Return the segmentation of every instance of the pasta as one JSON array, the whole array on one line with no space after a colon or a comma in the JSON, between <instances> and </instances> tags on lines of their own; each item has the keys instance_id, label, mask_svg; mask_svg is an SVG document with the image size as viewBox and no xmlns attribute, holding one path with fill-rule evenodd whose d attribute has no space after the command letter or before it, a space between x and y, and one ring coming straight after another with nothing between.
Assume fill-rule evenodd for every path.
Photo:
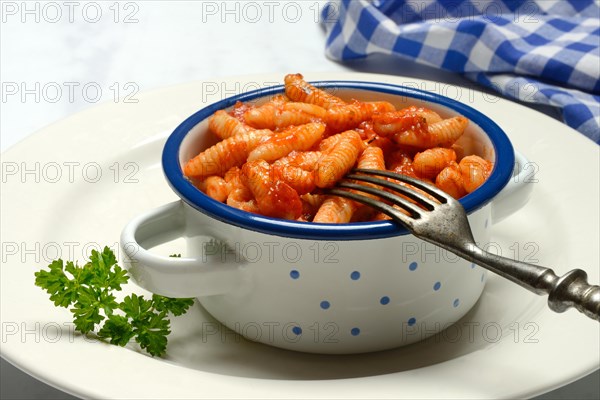
<instances>
[{"instance_id":1,"label":"pasta","mask_svg":"<svg viewBox=\"0 0 600 400\"><path fill-rule=\"evenodd\" d=\"M261 213L267 216L288 219L296 219L302 215L302 202L297 192L283 181L271 179L271 166L265 160L257 160L246 162L242 168L242 180L255 197L258 207Z\"/></svg>"},{"instance_id":2,"label":"pasta","mask_svg":"<svg viewBox=\"0 0 600 400\"><path fill-rule=\"evenodd\" d=\"M326 111L325 120L329 128L336 132L355 128L361 123L373 117L373 115L394 110L394 106L387 102L370 102L362 103L357 101L353 101L352 104L336 105L332 106Z\"/></svg>"},{"instance_id":3,"label":"pasta","mask_svg":"<svg viewBox=\"0 0 600 400\"><path fill-rule=\"evenodd\" d=\"M272 135L272 131L262 130L260 131L252 131L227 138L206 150L187 162L184 168L184 174L189 177L204 178L213 175L221 175L232 167L237 166L241 166L246 160L251 151L260 144L263 139Z\"/></svg>"},{"instance_id":4,"label":"pasta","mask_svg":"<svg viewBox=\"0 0 600 400\"><path fill-rule=\"evenodd\" d=\"M357 207L356 203L346 198L331 196L327 196L319 208L312 222L323 223L345 223L350 221L352 216Z\"/></svg>"},{"instance_id":5,"label":"pasta","mask_svg":"<svg viewBox=\"0 0 600 400\"><path fill-rule=\"evenodd\" d=\"M393 139L397 144L407 146L413 146L419 148L429 148L450 145L456 141L464 132L469 122L465 117L459 116L426 125L427 127L424 131L424 135L419 135L420 131L410 129L406 131L394 134Z\"/></svg>"},{"instance_id":6,"label":"pasta","mask_svg":"<svg viewBox=\"0 0 600 400\"><path fill-rule=\"evenodd\" d=\"M226 180L218 176L214 175L207 178L199 183L199 188L203 191L209 196L219 201L224 202L228 197L230 193L231 189Z\"/></svg>"},{"instance_id":7,"label":"pasta","mask_svg":"<svg viewBox=\"0 0 600 400\"><path fill-rule=\"evenodd\" d=\"M297 167L304 169L308 171L312 171L324 154L320 151L304 151L300 152L294 151L287 156L280 159L275 162L275 164L289 165Z\"/></svg>"},{"instance_id":8,"label":"pasta","mask_svg":"<svg viewBox=\"0 0 600 400\"><path fill-rule=\"evenodd\" d=\"M376 212L369 207L345 198L320 194L320 189L332 187L353 168L388 170L431 182L454 197L459 198L473 191L491 175L492 163L476 155L465 155L460 145L455 144L470 123L464 116L444 118L432 110L414 106L398 109L387 101L360 102L356 100L346 101L306 82L301 74L290 74L285 77L285 95L276 95L267 102L258 106L238 102L230 111L218 110L208 120L209 130L221 141L192 158L183 167L184 175L199 189L214 199L241 210L271 217L318 223L345 223L359 221L389 219L384 214Z\"/></svg>"},{"instance_id":9,"label":"pasta","mask_svg":"<svg viewBox=\"0 0 600 400\"><path fill-rule=\"evenodd\" d=\"M315 185L321 188L331 187L347 173L353 166L357 160L360 153L363 147L363 143L358 133L354 131L347 131L339 135L339 140L331 149L317 164L315 171Z\"/></svg>"},{"instance_id":10,"label":"pasta","mask_svg":"<svg viewBox=\"0 0 600 400\"><path fill-rule=\"evenodd\" d=\"M249 132L252 129L250 129L240 121L223 110L219 110L214 115L209 118L209 130L210 130L221 139L226 139L230 137Z\"/></svg>"},{"instance_id":11,"label":"pasta","mask_svg":"<svg viewBox=\"0 0 600 400\"><path fill-rule=\"evenodd\" d=\"M309 123L316 119L324 119L326 115L326 110L317 105L297 102L289 102L276 98L271 102L267 103L260 107L250 109L244 113L244 119L247 124L255 128L263 128L272 129L283 128L292 125L300 125Z\"/></svg>"},{"instance_id":12,"label":"pasta","mask_svg":"<svg viewBox=\"0 0 600 400\"><path fill-rule=\"evenodd\" d=\"M229 206L243 210L248 212L259 213L260 211L254 196L248 187L243 183L241 176L241 171L239 167L232 167L225 175L225 180L229 188L229 194L226 200L226 202ZM211 195L207 192L209 196Z\"/></svg>"},{"instance_id":13,"label":"pasta","mask_svg":"<svg viewBox=\"0 0 600 400\"><path fill-rule=\"evenodd\" d=\"M333 196L327 196L314 218L314 222L344 223L349 222L358 210L363 206L349 199ZM357 162L357 167L361 169L377 169L381 170L385 168L383 153L379 147L368 147L364 149ZM365 194L366 196L375 197L374 195Z\"/></svg>"},{"instance_id":14,"label":"pasta","mask_svg":"<svg viewBox=\"0 0 600 400\"><path fill-rule=\"evenodd\" d=\"M312 191L316 188L314 174L310 171L291 165L273 163L273 178L281 180L293 188L299 194L306 194Z\"/></svg>"},{"instance_id":15,"label":"pasta","mask_svg":"<svg viewBox=\"0 0 600 400\"><path fill-rule=\"evenodd\" d=\"M247 160L250 161L261 159L268 161L274 161L287 155L294 150L309 150L321 137L325 130L325 124L318 122L291 127L279 132L275 133L261 143L249 153Z\"/></svg>"},{"instance_id":16,"label":"pasta","mask_svg":"<svg viewBox=\"0 0 600 400\"><path fill-rule=\"evenodd\" d=\"M417 176L430 179L436 177L442 170L448 166L451 161L456 161L456 154L454 150L446 148L435 147L415 154L413 161L413 168Z\"/></svg>"},{"instance_id":17,"label":"pasta","mask_svg":"<svg viewBox=\"0 0 600 400\"><path fill-rule=\"evenodd\" d=\"M459 198L467 194L467 192L464 185L464 181L458 164L454 161L450 161L449 165L446 167L437 175L435 183L437 187L449 194L455 198Z\"/></svg>"},{"instance_id":18,"label":"pasta","mask_svg":"<svg viewBox=\"0 0 600 400\"><path fill-rule=\"evenodd\" d=\"M346 105L346 102L339 98L313 86L304 80L302 74L289 74L284 78L286 95L292 100L297 102L301 102L318 105L323 108L328 109L336 105Z\"/></svg>"},{"instance_id":19,"label":"pasta","mask_svg":"<svg viewBox=\"0 0 600 400\"><path fill-rule=\"evenodd\" d=\"M478 187L488 178L491 173L491 164L477 156L471 155L465 157L460 161L459 166L464 183L464 187L467 192L470 193Z\"/></svg>"}]
</instances>

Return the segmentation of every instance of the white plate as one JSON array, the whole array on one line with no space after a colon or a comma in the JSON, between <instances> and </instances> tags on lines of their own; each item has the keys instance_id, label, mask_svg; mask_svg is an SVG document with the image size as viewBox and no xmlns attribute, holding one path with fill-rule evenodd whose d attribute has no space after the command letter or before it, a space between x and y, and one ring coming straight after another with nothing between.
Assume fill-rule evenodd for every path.
<instances>
[{"instance_id":1,"label":"white plate","mask_svg":"<svg viewBox=\"0 0 600 400\"><path fill-rule=\"evenodd\" d=\"M102 243L116 249L121 227L136 214L175 199L161 173L160 154L167 135L180 121L204 105L236 92L283 81L280 75L264 75L186 84L140 95L138 104L108 103L73 116L44 129L2 154L2 245L1 292L2 356L33 376L77 396L101 398L497 398L534 396L566 384L600 368L600 325L572 310L560 316L547 310L544 299L492 275L481 300L461 322L440 335L411 346L387 352L350 356L320 356L283 351L244 340L221 328L198 304L185 316L174 318L166 359L148 357L134 348L119 348L73 334L69 311L54 307L45 292L34 286L34 273L58 255L83 261L85 254ZM531 201L521 211L493 227L494 244L502 254L553 267L560 274L577 267L587 269L592 283L599 283L599 147L561 123L528 108L474 91L412 79L379 75L330 73L307 75L310 80L330 79L380 81L437 89L441 93L467 103L493 118L507 133L515 146L529 158L536 183ZM123 294L143 291L130 283ZM166 252L180 245L174 242Z\"/></svg>"}]
</instances>

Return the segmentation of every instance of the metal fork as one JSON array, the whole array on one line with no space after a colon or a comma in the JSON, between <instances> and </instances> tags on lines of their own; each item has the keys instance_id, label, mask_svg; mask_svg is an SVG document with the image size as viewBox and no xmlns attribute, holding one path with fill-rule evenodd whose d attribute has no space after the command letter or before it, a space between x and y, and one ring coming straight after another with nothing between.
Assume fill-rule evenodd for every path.
<instances>
[{"instance_id":1,"label":"metal fork","mask_svg":"<svg viewBox=\"0 0 600 400\"><path fill-rule=\"evenodd\" d=\"M539 295L548 294L548 305L553 311L561 313L572 306L592 319L600 321L600 286L590 285L587 281L587 273L579 269L572 270L560 277L551 269L502 257L485 251L476 246L465 211L460 202L431 184L403 175L388 171L355 169L333 188L325 190L324 193L348 198L367 205L388 215L395 221L404 225L417 237L434 244L518 284ZM401 208L403 212L384 202L363 195L356 192L362 192L377 196ZM356 183L365 182L389 189L405 197L368 185ZM415 188L408 187L375 176L388 178L408 184Z\"/></svg>"}]
</instances>

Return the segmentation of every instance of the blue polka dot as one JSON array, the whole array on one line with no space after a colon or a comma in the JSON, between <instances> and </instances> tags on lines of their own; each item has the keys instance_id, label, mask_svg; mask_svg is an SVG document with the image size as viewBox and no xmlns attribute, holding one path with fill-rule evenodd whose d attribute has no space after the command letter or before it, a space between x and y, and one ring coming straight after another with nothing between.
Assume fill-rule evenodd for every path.
<instances>
[{"instance_id":1,"label":"blue polka dot","mask_svg":"<svg viewBox=\"0 0 600 400\"><path fill-rule=\"evenodd\" d=\"M390 301L390 298L388 296L384 296L380 299L380 303L383 305L387 305Z\"/></svg>"},{"instance_id":2,"label":"blue polka dot","mask_svg":"<svg viewBox=\"0 0 600 400\"><path fill-rule=\"evenodd\" d=\"M290 271L290 277L293 279L298 279L300 275L299 271L295 270L291 270L293 271Z\"/></svg>"},{"instance_id":3,"label":"blue polka dot","mask_svg":"<svg viewBox=\"0 0 600 400\"><path fill-rule=\"evenodd\" d=\"M296 326L292 328L292 332L296 335L301 335L302 333L302 329L298 326Z\"/></svg>"},{"instance_id":4,"label":"blue polka dot","mask_svg":"<svg viewBox=\"0 0 600 400\"><path fill-rule=\"evenodd\" d=\"M455 307L458 307L460 303L460 300L457 298L456 298L453 303L454 308Z\"/></svg>"},{"instance_id":5,"label":"blue polka dot","mask_svg":"<svg viewBox=\"0 0 600 400\"><path fill-rule=\"evenodd\" d=\"M410 318L409 318L407 322L408 324L408 326L412 326L416 324L416 318L412 317Z\"/></svg>"},{"instance_id":6,"label":"blue polka dot","mask_svg":"<svg viewBox=\"0 0 600 400\"><path fill-rule=\"evenodd\" d=\"M330 303L327 301L323 301L320 303L320 307L325 310L326 308L327 310L330 306Z\"/></svg>"},{"instance_id":7,"label":"blue polka dot","mask_svg":"<svg viewBox=\"0 0 600 400\"><path fill-rule=\"evenodd\" d=\"M418 266L417 262L411 262L409 266L409 270L412 271L416 270Z\"/></svg>"},{"instance_id":8,"label":"blue polka dot","mask_svg":"<svg viewBox=\"0 0 600 400\"><path fill-rule=\"evenodd\" d=\"M473 263L471 265L472 270L473 269L477 266Z\"/></svg>"},{"instance_id":9,"label":"blue polka dot","mask_svg":"<svg viewBox=\"0 0 600 400\"><path fill-rule=\"evenodd\" d=\"M354 328L352 328L350 332L352 336L358 336L360 333L360 329L356 327Z\"/></svg>"},{"instance_id":10,"label":"blue polka dot","mask_svg":"<svg viewBox=\"0 0 600 400\"><path fill-rule=\"evenodd\" d=\"M437 291L441 288L441 284L440 282L436 282L433 287L434 292L435 291Z\"/></svg>"},{"instance_id":11,"label":"blue polka dot","mask_svg":"<svg viewBox=\"0 0 600 400\"><path fill-rule=\"evenodd\" d=\"M353 271L350 275L350 276L352 280L356 280L360 279L361 274L360 273L359 271Z\"/></svg>"}]
</instances>

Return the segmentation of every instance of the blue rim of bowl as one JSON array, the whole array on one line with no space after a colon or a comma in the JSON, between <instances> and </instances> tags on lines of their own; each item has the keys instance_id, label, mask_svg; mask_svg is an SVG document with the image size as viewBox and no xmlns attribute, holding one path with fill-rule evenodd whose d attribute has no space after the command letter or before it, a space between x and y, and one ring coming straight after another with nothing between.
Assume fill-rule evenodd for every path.
<instances>
[{"instance_id":1,"label":"blue rim of bowl","mask_svg":"<svg viewBox=\"0 0 600 400\"><path fill-rule=\"evenodd\" d=\"M232 107L237 101L246 102L284 92L284 85L279 85L255 90L223 99L196 112L179 125L169 137L164 147L162 157L163 170L171 187L179 197L192 207L203 213L223 222L243 228L271 235L310 240L359 240L383 238L404 235L410 233L405 227L390 221L365 222L341 224L326 224L294 221L272 218L250 213L236 209L209 197L194 186L183 174L182 167L179 162L179 154L181 143L190 130L218 110ZM437 104L448 108L466 117L481 128L489 137L493 145L496 159L492 173L481 187L459 200L468 214L488 204L508 182L512 174L514 162L514 151L509 139L499 126L480 112L467 105L447 97L421 90L392 84L357 81L318 81L311 84L323 89L348 89L372 91L412 98Z\"/></svg>"}]
</instances>

